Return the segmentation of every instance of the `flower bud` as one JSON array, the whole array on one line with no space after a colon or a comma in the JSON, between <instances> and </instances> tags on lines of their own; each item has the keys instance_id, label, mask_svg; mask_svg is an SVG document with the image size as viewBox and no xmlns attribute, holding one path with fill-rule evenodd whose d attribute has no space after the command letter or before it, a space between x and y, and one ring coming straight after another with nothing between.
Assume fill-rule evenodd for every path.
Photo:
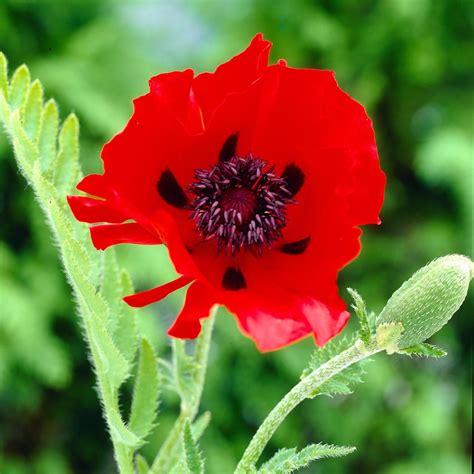
<instances>
[{"instance_id":1,"label":"flower bud","mask_svg":"<svg viewBox=\"0 0 474 474\"><path fill-rule=\"evenodd\" d=\"M403 349L423 342L442 328L459 308L465 299L468 289L470 280L473 276L474 266L470 259L461 255L449 255L435 260L419 270L396 291L391 297L377 319L377 327L401 323L403 331L397 342L398 349Z\"/></svg>"}]
</instances>

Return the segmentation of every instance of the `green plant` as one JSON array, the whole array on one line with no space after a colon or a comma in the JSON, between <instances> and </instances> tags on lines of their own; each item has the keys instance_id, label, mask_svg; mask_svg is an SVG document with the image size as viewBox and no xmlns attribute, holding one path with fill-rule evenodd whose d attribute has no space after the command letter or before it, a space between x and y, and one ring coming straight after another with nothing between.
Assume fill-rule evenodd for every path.
<instances>
[{"instance_id":1,"label":"green plant","mask_svg":"<svg viewBox=\"0 0 474 474\"><path fill-rule=\"evenodd\" d=\"M114 251L110 249L102 255L91 249L85 228L70 217L64 199L81 175L78 144L79 125L76 116L70 115L60 125L58 108L53 100L43 103L43 89L38 81L31 82L28 69L21 65L8 81L6 58L0 54L0 117L12 142L19 168L33 190L51 229L60 253L65 273L74 293L97 382L98 392L114 449L117 464L121 473L204 472L204 462L197 443L210 418L205 414L196 421L205 377L214 316L207 321L191 356L183 341L174 341L172 360L157 359L151 344L136 330L135 312L120 302L119 295L131 293L132 285L126 271L119 267ZM395 293L377 319L368 314L362 298L353 290L354 309L361 323L361 331L348 341L335 341L314 355L300 382L280 401L261 426L247 448L236 470L240 473L257 472L256 465L263 450L279 425L302 400L323 394L349 393L351 384L360 381L362 373L358 363L378 352L437 357L444 355L444 351L423 342L448 321L464 300L472 273L472 262L463 256L447 256L423 268ZM138 452L153 428L157 414L159 392L164 387L174 390L181 399L181 412L151 466ZM355 449L318 444L309 446L298 452L294 449L284 449L263 465L258 472L291 472L317 459L348 454ZM129 416L126 421L120 398L121 389L134 372L134 391Z\"/></svg>"}]
</instances>

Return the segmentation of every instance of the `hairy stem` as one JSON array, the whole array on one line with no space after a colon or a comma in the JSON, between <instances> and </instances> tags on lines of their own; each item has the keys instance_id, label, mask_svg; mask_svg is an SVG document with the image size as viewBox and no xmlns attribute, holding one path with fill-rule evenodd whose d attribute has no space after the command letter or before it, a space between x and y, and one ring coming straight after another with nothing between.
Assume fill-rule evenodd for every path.
<instances>
[{"instance_id":1,"label":"hairy stem","mask_svg":"<svg viewBox=\"0 0 474 474\"><path fill-rule=\"evenodd\" d=\"M288 415L299 403L315 394L318 388L324 383L347 367L381 350L374 345L366 346L362 341L358 340L355 344L343 352L339 354L304 378L288 392L286 396L277 404L264 421L252 439L245 451L236 469L235 474L246 474L255 470L255 466L264 449L276 430Z\"/></svg>"},{"instance_id":2,"label":"hairy stem","mask_svg":"<svg viewBox=\"0 0 474 474\"><path fill-rule=\"evenodd\" d=\"M73 267L69 265L63 250L63 242L51 216L48 216L51 229L60 247L65 272L79 303L80 313L83 319L86 339L91 352L92 365L95 369L97 380L98 395L102 403L103 413L109 429L114 451L115 458L120 474L133 474L133 454L132 449L123 444L112 431L111 427L114 413L119 411L118 402L118 395L114 391L107 377L107 372L102 369L102 362L95 346L92 342L94 338L94 330L91 323L91 319L93 316L93 308L89 307L88 303L81 293L79 287ZM48 214L46 206L43 210Z\"/></svg>"},{"instance_id":3,"label":"hairy stem","mask_svg":"<svg viewBox=\"0 0 474 474\"><path fill-rule=\"evenodd\" d=\"M195 417L198 411L203 390L207 368L209 351L215 319L216 308L212 310L211 315L202 325L202 331L197 341L194 356L197 368L193 375L196 386L196 390L190 403L186 404L182 403L180 413L173 427L169 433L156 457L150 470L150 474L164 474L169 472L175 461L175 457L180 443L183 430L187 420L191 422Z\"/></svg>"},{"instance_id":4,"label":"hairy stem","mask_svg":"<svg viewBox=\"0 0 474 474\"><path fill-rule=\"evenodd\" d=\"M50 210L50 202L60 203L60 197L54 193L47 192L48 187L41 186L41 180L46 180L40 172L34 173L34 166L28 165L20 159L16 153L17 162L20 170L34 191L38 202L47 219L52 234L59 247L61 258L66 276L76 296L84 326L85 337L91 352L91 360L97 376L97 391L103 407L104 417L110 429L113 413L118 412L118 396L113 390L101 367L101 361L99 355L91 342L93 338L93 329L91 323L94 309L90 307L86 299L81 293L77 275L73 267L66 257L64 239ZM120 474L133 474L133 468L132 449L121 442L110 430L114 453ZM3 102L3 113L0 117L4 122L9 136L13 144L18 146L18 140L12 128L12 112L5 106L7 102Z\"/></svg>"}]
</instances>

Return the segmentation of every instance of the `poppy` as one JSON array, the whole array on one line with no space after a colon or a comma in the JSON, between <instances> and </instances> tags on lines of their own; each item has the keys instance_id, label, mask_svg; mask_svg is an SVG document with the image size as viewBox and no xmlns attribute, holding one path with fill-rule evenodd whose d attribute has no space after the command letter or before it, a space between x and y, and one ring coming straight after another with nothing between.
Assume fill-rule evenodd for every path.
<instances>
[{"instance_id":1,"label":"poppy","mask_svg":"<svg viewBox=\"0 0 474 474\"><path fill-rule=\"evenodd\" d=\"M320 347L344 328L349 316L343 301L338 295L337 276L341 268L356 257L360 250L360 225L380 223L379 212L383 201L385 178L380 168L372 124L363 107L340 89L331 71L290 68L283 59L272 65L267 64L271 45L259 33L243 52L217 68L215 72L196 75L190 70L161 74L151 78L149 93L134 100L134 112L125 128L105 145L101 154L105 172L86 176L76 187L90 196L68 196L70 207L78 221L101 224L90 227L92 242L101 251L116 243L166 245L179 278L159 287L124 298L130 306L141 307L157 301L179 288L189 284L183 306L168 334L178 338L196 338L201 331L200 319L207 317L214 304L224 305L236 317L242 332L254 340L261 352L278 349L312 333Z\"/></svg>"}]
</instances>

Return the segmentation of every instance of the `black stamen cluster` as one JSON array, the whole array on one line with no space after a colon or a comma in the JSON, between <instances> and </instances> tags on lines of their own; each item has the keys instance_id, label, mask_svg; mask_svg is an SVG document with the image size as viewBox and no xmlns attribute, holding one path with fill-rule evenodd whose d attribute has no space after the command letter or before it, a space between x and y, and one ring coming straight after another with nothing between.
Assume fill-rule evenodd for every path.
<instances>
[{"instance_id":1,"label":"black stamen cluster","mask_svg":"<svg viewBox=\"0 0 474 474\"><path fill-rule=\"evenodd\" d=\"M286 224L286 204L294 203L286 179L275 175L273 167L264 172L267 163L251 156L245 157L232 156L229 160L220 162L211 169L199 169L194 172L195 180L188 188L195 197L191 204L192 211L191 216L195 221L198 232L207 240L215 238L218 244L218 250L230 251L234 255L242 249L261 252L264 246L271 247L272 243L281 237L281 230Z\"/></svg>"}]
</instances>

